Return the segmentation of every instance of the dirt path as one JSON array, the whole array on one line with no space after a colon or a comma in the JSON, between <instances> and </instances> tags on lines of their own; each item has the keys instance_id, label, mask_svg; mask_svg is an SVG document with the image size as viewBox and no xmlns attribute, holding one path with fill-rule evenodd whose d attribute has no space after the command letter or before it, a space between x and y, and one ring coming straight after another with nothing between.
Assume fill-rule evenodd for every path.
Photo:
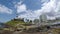
<instances>
[{"instance_id":1,"label":"dirt path","mask_svg":"<svg viewBox=\"0 0 60 34\"><path fill-rule=\"evenodd\" d=\"M50 34L48 33L53 34L60 34L60 28L51 28L53 29L49 29L48 31L36 32L31 32L27 33L29 32L25 32L13 31L15 32L11 31L1 31L0 29L0 34Z\"/></svg>"}]
</instances>

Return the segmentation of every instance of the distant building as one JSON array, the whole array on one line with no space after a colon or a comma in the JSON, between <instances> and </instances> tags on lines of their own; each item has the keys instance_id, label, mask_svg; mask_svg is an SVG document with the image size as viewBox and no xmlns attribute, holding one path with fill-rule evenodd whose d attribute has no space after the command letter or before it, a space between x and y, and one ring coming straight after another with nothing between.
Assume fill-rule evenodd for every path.
<instances>
[{"instance_id":1,"label":"distant building","mask_svg":"<svg viewBox=\"0 0 60 34\"><path fill-rule=\"evenodd\" d=\"M56 20L60 20L60 17L56 17Z\"/></svg>"},{"instance_id":2,"label":"distant building","mask_svg":"<svg viewBox=\"0 0 60 34\"><path fill-rule=\"evenodd\" d=\"M42 14L41 16L40 14L39 21L42 22L47 22L47 15L46 14Z\"/></svg>"},{"instance_id":3,"label":"distant building","mask_svg":"<svg viewBox=\"0 0 60 34\"><path fill-rule=\"evenodd\" d=\"M38 24L38 25L42 23L43 21L44 23L47 22L47 15L45 14L41 14L43 15L40 15L39 19L35 19L33 22L35 23L33 24Z\"/></svg>"},{"instance_id":4,"label":"distant building","mask_svg":"<svg viewBox=\"0 0 60 34\"><path fill-rule=\"evenodd\" d=\"M39 19L35 19L34 22L35 24L39 23Z\"/></svg>"},{"instance_id":5,"label":"distant building","mask_svg":"<svg viewBox=\"0 0 60 34\"><path fill-rule=\"evenodd\" d=\"M29 23L31 21L28 19L24 19L24 23L25 22Z\"/></svg>"},{"instance_id":6,"label":"distant building","mask_svg":"<svg viewBox=\"0 0 60 34\"><path fill-rule=\"evenodd\" d=\"M34 22L35 25L38 26L40 25L39 20L40 19L35 19Z\"/></svg>"}]
</instances>

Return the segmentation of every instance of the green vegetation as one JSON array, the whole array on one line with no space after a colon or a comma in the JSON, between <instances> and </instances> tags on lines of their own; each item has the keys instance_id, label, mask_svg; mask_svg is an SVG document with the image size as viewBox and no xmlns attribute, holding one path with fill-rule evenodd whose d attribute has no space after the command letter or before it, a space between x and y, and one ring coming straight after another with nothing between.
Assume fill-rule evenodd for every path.
<instances>
[{"instance_id":1,"label":"green vegetation","mask_svg":"<svg viewBox=\"0 0 60 34\"><path fill-rule=\"evenodd\" d=\"M16 26L18 24L25 24L25 22L21 20L17 19L13 19L13 20L7 22L6 24L13 26Z\"/></svg>"},{"instance_id":2,"label":"green vegetation","mask_svg":"<svg viewBox=\"0 0 60 34\"><path fill-rule=\"evenodd\" d=\"M3 28L0 28L0 30L3 30Z\"/></svg>"},{"instance_id":3,"label":"green vegetation","mask_svg":"<svg viewBox=\"0 0 60 34\"><path fill-rule=\"evenodd\" d=\"M13 26L16 26L17 24L22 25L27 25L31 24L31 20L29 23L26 23L22 20L24 19L14 19L12 20L7 22L6 24Z\"/></svg>"}]
</instances>

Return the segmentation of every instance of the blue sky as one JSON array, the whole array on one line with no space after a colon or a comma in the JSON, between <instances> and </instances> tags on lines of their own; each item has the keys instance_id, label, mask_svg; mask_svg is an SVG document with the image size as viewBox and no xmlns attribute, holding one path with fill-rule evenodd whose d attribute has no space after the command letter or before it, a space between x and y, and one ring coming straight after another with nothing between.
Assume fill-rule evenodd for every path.
<instances>
[{"instance_id":1,"label":"blue sky","mask_svg":"<svg viewBox=\"0 0 60 34\"><path fill-rule=\"evenodd\" d=\"M16 13L20 14L18 16L18 18L25 18L33 20L33 19L38 18L39 18L40 15L44 13L48 15L48 18L55 19L55 17L59 17L60 15L60 0L0 0L0 20L1 22L5 22L10 20L16 17Z\"/></svg>"},{"instance_id":2,"label":"blue sky","mask_svg":"<svg viewBox=\"0 0 60 34\"><path fill-rule=\"evenodd\" d=\"M0 11L1 13L0 13L0 20L1 22L5 22L8 21L14 18L17 15L15 13L16 13L16 8L14 6L13 2L19 2L20 0L18 0L16 1L16 0L0 0L0 5L2 5L5 6L3 8L1 7L2 9L0 9ZM12 14L4 13L7 12L8 9L5 8L6 7L12 10ZM1 11L1 10L4 10L3 8L5 8L6 10L5 11Z\"/></svg>"}]
</instances>

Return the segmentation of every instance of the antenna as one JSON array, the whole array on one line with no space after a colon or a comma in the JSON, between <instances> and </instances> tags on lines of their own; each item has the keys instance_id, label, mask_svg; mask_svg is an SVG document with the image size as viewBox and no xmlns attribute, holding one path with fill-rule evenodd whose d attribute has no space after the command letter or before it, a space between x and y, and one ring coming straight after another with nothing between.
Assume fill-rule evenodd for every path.
<instances>
[{"instance_id":1,"label":"antenna","mask_svg":"<svg viewBox=\"0 0 60 34\"><path fill-rule=\"evenodd\" d=\"M16 11L16 18L18 18L18 13Z\"/></svg>"},{"instance_id":2,"label":"antenna","mask_svg":"<svg viewBox=\"0 0 60 34\"><path fill-rule=\"evenodd\" d=\"M17 5L15 7L16 8L16 18L18 18L18 13L17 13ZM16 3L17 4L17 3Z\"/></svg>"}]
</instances>

